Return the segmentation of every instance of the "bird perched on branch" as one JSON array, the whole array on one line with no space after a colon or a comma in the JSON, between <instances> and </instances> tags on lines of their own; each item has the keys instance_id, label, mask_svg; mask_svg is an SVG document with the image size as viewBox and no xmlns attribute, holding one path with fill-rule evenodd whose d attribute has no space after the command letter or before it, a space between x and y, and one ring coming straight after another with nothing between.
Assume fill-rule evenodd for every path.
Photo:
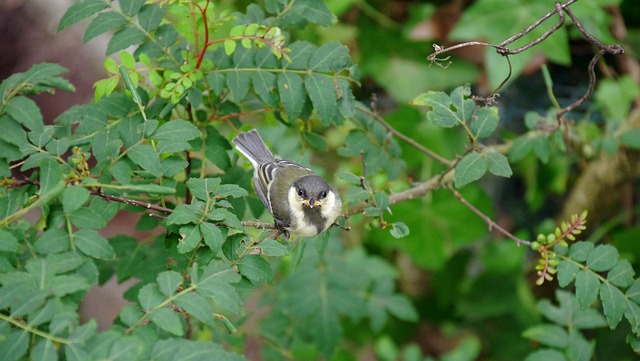
<instances>
[{"instance_id":1,"label":"bird perched on branch","mask_svg":"<svg viewBox=\"0 0 640 361\"><path fill-rule=\"evenodd\" d=\"M278 159L271 153L256 130L252 130L237 135L232 141L237 150L245 156L252 164L254 168L254 175L253 182L257 193L261 201L273 216L277 227L285 232L305 236L313 236L326 230L335 222L341 211L341 201L338 195L325 179L317 175L310 169L290 161Z\"/></svg>"}]
</instances>

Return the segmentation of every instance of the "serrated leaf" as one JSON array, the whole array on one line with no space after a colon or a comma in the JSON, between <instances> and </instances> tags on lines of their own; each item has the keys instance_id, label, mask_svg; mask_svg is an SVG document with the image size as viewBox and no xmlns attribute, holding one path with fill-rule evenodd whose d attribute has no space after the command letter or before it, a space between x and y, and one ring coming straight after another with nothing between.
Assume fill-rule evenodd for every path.
<instances>
[{"instance_id":1,"label":"serrated leaf","mask_svg":"<svg viewBox=\"0 0 640 361\"><path fill-rule=\"evenodd\" d=\"M210 248L214 255L217 255L221 248L224 241L224 236L221 231L219 227L214 224L207 222L202 222L199 226L203 239L205 244Z\"/></svg>"},{"instance_id":2,"label":"serrated leaf","mask_svg":"<svg viewBox=\"0 0 640 361\"><path fill-rule=\"evenodd\" d=\"M197 293L186 293L177 298L174 303L178 306L201 322L211 326L215 324L215 319L213 316L213 310L208 300L204 297Z\"/></svg>"},{"instance_id":3,"label":"serrated leaf","mask_svg":"<svg viewBox=\"0 0 640 361\"><path fill-rule=\"evenodd\" d=\"M210 199L210 195L216 188L220 186L221 182L221 178L190 178L186 183L186 184L193 196L201 200L206 201Z\"/></svg>"},{"instance_id":4,"label":"serrated leaf","mask_svg":"<svg viewBox=\"0 0 640 361\"><path fill-rule=\"evenodd\" d=\"M455 111L452 108L453 105L450 97L446 93L439 91L430 91L420 95L414 99L411 103L415 105L422 105L431 107L431 110L427 114L427 119L436 125L444 127L453 127L461 124L465 121L459 118Z\"/></svg>"},{"instance_id":5,"label":"serrated leaf","mask_svg":"<svg viewBox=\"0 0 640 361\"><path fill-rule=\"evenodd\" d=\"M487 162L483 156L474 151L461 158L463 159L456 165L454 179L456 187L460 188L467 184L479 179L487 172Z\"/></svg>"},{"instance_id":6,"label":"serrated leaf","mask_svg":"<svg viewBox=\"0 0 640 361\"><path fill-rule=\"evenodd\" d=\"M316 50L317 46L309 42L305 41L297 41L289 45L289 47L291 50L290 62L285 59L282 59L282 66L287 69L302 70L308 68L309 60Z\"/></svg>"},{"instance_id":7,"label":"serrated leaf","mask_svg":"<svg viewBox=\"0 0 640 361\"><path fill-rule=\"evenodd\" d=\"M148 4L144 5L138 14L138 23L145 31L150 32L157 28L160 24L166 12L167 7L160 6L159 4Z\"/></svg>"},{"instance_id":8,"label":"serrated leaf","mask_svg":"<svg viewBox=\"0 0 640 361\"><path fill-rule=\"evenodd\" d=\"M618 250L614 246L610 245L599 245L589 253L586 261L589 268L594 271L598 272L602 272L610 270L618 261L619 255Z\"/></svg>"},{"instance_id":9,"label":"serrated leaf","mask_svg":"<svg viewBox=\"0 0 640 361\"><path fill-rule=\"evenodd\" d=\"M151 311L160 305L164 301L164 297L160 291L158 284L153 283L143 286L139 291L137 297L138 301L144 310Z\"/></svg>"},{"instance_id":10,"label":"serrated leaf","mask_svg":"<svg viewBox=\"0 0 640 361\"><path fill-rule=\"evenodd\" d=\"M603 312L611 329L615 328L621 320L625 310L625 299L624 295L617 287L605 282L600 287L600 298L602 302Z\"/></svg>"},{"instance_id":11,"label":"serrated leaf","mask_svg":"<svg viewBox=\"0 0 640 361\"><path fill-rule=\"evenodd\" d=\"M30 333L24 330L18 329L19 330L14 330L7 334L4 334L4 341L0 345L0 353L5 361L14 361L18 360L26 353L29 343L30 337Z\"/></svg>"},{"instance_id":12,"label":"serrated leaf","mask_svg":"<svg viewBox=\"0 0 640 361\"><path fill-rule=\"evenodd\" d=\"M63 209L67 214L78 209L83 206L85 202L89 199L90 194L88 190L84 187L78 185L74 185L66 188L63 192L62 197L62 201Z\"/></svg>"},{"instance_id":13,"label":"serrated leaf","mask_svg":"<svg viewBox=\"0 0 640 361\"><path fill-rule=\"evenodd\" d=\"M85 43L94 38L106 32L115 30L127 24L127 19L119 13L115 12L104 12L95 17L88 26L84 34L83 40Z\"/></svg>"},{"instance_id":14,"label":"serrated leaf","mask_svg":"<svg viewBox=\"0 0 640 361\"><path fill-rule=\"evenodd\" d=\"M310 57L308 63L308 68L319 73L326 73L339 70L350 66L350 60L349 51L347 47L339 42L334 41L325 43L316 49ZM314 75L312 72L310 75Z\"/></svg>"},{"instance_id":15,"label":"serrated leaf","mask_svg":"<svg viewBox=\"0 0 640 361\"><path fill-rule=\"evenodd\" d=\"M298 74L286 72L278 74L277 79L278 91L286 114L290 121L295 120L301 114L303 106L305 102L305 93L303 87L303 83L302 79Z\"/></svg>"},{"instance_id":16,"label":"serrated leaf","mask_svg":"<svg viewBox=\"0 0 640 361\"><path fill-rule=\"evenodd\" d=\"M133 27L126 27L119 30L114 33L107 45L106 55L110 55L118 51L123 50L133 45L139 44L146 39L146 35L141 31L137 28Z\"/></svg>"},{"instance_id":17,"label":"serrated leaf","mask_svg":"<svg viewBox=\"0 0 640 361\"><path fill-rule=\"evenodd\" d=\"M62 297L62 296L80 291L84 291L89 289L90 285L85 278L79 275L58 275L60 276L55 276L52 280L50 288L53 293L58 297Z\"/></svg>"},{"instance_id":18,"label":"serrated leaf","mask_svg":"<svg viewBox=\"0 0 640 361\"><path fill-rule=\"evenodd\" d=\"M201 132L193 123L178 119L167 122L162 125L152 134L151 139L174 141L186 141L191 140L200 136Z\"/></svg>"},{"instance_id":19,"label":"serrated leaf","mask_svg":"<svg viewBox=\"0 0 640 361\"><path fill-rule=\"evenodd\" d=\"M39 108L35 102L29 98L22 96L18 96L9 99L4 108L4 112L8 114L15 120L26 127L27 129L32 130L42 129L44 125L42 115Z\"/></svg>"},{"instance_id":20,"label":"serrated leaf","mask_svg":"<svg viewBox=\"0 0 640 361\"><path fill-rule=\"evenodd\" d=\"M282 257L288 255L289 251L287 247L275 240L271 239L267 239L259 243L256 247L260 249L262 254L266 256Z\"/></svg>"},{"instance_id":21,"label":"serrated leaf","mask_svg":"<svg viewBox=\"0 0 640 361\"><path fill-rule=\"evenodd\" d=\"M156 278L160 291L166 296L170 296L174 295L177 291L179 286L183 283L183 278L179 273L175 271L169 270L170 271L160 272Z\"/></svg>"},{"instance_id":22,"label":"serrated leaf","mask_svg":"<svg viewBox=\"0 0 640 361\"><path fill-rule=\"evenodd\" d=\"M51 158L44 158L40 163L40 186L39 195L42 196L47 194L58 188L59 183L62 181L62 169L59 163L55 159Z\"/></svg>"},{"instance_id":23,"label":"serrated leaf","mask_svg":"<svg viewBox=\"0 0 640 361\"><path fill-rule=\"evenodd\" d=\"M305 6L303 10L301 10L301 15L307 20L313 23L318 24L322 26L330 26L335 18L331 11L323 1L309 0L297 0L296 5L301 6Z\"/></svg>"},{"instance_id":24,"label":"serrated leaf","mask_svg":"<svg viewBox=\"0 0 640 361\"><path fill-rule=\"evenodd\" d=\"M574 280L576 275L580 268L575 263L563 260L558 264L557 269L558 272L557 277L558 283L560 287L565 287L570 284Z\"/></svg>"},{"instance_id":25,"label":"serrated leaf","mask_svg":"<svg viewBox=\"0 0 640 361\"><path fill-rule=\"evenodd\" d=\"M274 94L275 94L276 82L277 77L274 73L263 71L259 71L251 74L251 81L254 90L259 97L264 102L268 104L273 104L276 100Z\"/></svg>"},{"instance_id":26,"label":"serrated leaf","mask_svg":"<svg viewBox=\"0 0 640 361\"><path fill-rule=\"evenodd\" d=\"M640 303L640 279L636 279L631 286L627 291L626 294L628 298L632 299L635 303Z\"/></svg>"},{"instance_id":27,"label":"serrated leaf","mask_svg":"<svg viewBox=\"0 0 640 361\"><path fill-rule=\"evenodd\" d=\"M569 257L574 260L580 262L586 262L587 258L594 248L596 246L590 242L580 241L573 244L570 248L569 253Z\"/></svg>"},{"instance_id":28,"label":"serrated leaf","mask_svg":"<svg viewBox=\"0 0 640 361\"><path fill-rule=\"evenodd\" d=\"M543 345L552 347L565 348L569 345L569 335L565 329L556 325L548 325L544 324L531 327L527 329L523 332L522 336L527 339L539 342Z\"/></svg>"},{"instance_id":29,"label":"serrated leaf","mask_svg":"<svg viewBox=\"0 0 640 361\"><path fill-rule=\"evenodd\" d=\"M149 314L149 319L159 327L164 330L174 335L179 336L184 336L184 330L183 325L179 316L173 311L167 308L162 308Z\"/></svg>"},{"instance_id":30,"label":"serrated leaf","mask_svg":"<svg viewBox=\"0 0 640 361\"><path fill-rule=\"evenodd\" d=\"M240 103L246 96L250 88L251 82L251 76L249 72L241 70L237 70L227 74L226 81L231 94L232 99L237 103Z\"/></svg>"},{"instance_id":31,"label":"serrated leaf","mask_svg":"<svg viewBox=\"0 0 640 361\"><path fill-rule=\"evenodd\" d=\"M472 133L476 138L481 139L486 138L493 134L499 122L498 107L481 107L476 110L475 114L470 123Z\"/></svg>"},{"instance_id":32,"label":"serrated leaf","mask_svg":"<svg viewBox=\"0 0 640 361\"><path fill-rule=\"evenodd\" d=\"M317 74L311 73L305 77L305 87L307 91L315 110L325 126L330 124L331 120L335 114L337 106L337 103L334 83L332 79L323 74Z\"/></svg>"},{"instance_id":33,"label":"serrated leaf","mask_svg":"<svg viewBox=\"0 0 640 361\"><path fill-rule=\"evenodd\" d=\"M625 260L619 260L613 268L608 272L607 279L610 283L616 286L624 288L628 287L632 285L634 281L634 277L635 273L629 261Z\"/></svg>"},{"instance_id":34,"label":"serrated leaf","mask_svg":"<svg viewBox=\"0 0 640 361\"><path fill-rule=\"evenodd\" d=\"M20 250L20 245L19 247L18 241L12 234L4 230L0 230L0 252L16 252Z\"/></svg>"},{"instance_id":35,"label":"serrated leaf","mask_svg":"<svg viewBox=\"0 0 640 361\"><path fill-rule=\"evenodd\" d=\"M133 16L137 14L140 10L144 4L146 0L120 0L119 3L121 9L124 14L129 16Z\"/></svg>"},{"instance_id":36,"label":"serrated leaf","mask_svg":"<svg viewBox=\"0 0 640 361\"><path fill-rule=\"evenodd\" d=\"M145 144L137 144L127 150L127 156L136 164L148 172L152 175L159 178L162 174L162 169L158 153L154 149L152 146Z\"/></svg>"},{"instance_id":37,"label":"serrated leaf","mask_svg":"<svg viewBox=\"0 0 640 361\"><path fill-rule=\"evenodd\" d=\"M101 0L86 0L73 5L74 6L69 7L61 19L57 30L60 31L108 7L108 4Z\"/></svg>"},{"instance_id":38,"label":"serrated leaf","mask_svg":"<svg viewBox=\"0 0 640 361\"><path fill-rule=\"evenodd\" d=\"M257 255L247 255L238 262L238 266L239 272L250 280L254 282L263 283L273 283L273 273L270 266L268 262L261 257Z\"/></svg>"},{"instance_id":39,"label":"serrated leaf","mask_svg":"<svg viewBox=\"0 0 640 361\"><path fill-rule=\"evenodd\" d=\"M490 152L485 155L487 160L488 170L495 175L503 177L510 177L513 173L509 163L507 157L500 153L496 152Z\"/></svg>"},{"instance_id":40,"label":"serrated leaf","mask_svg":"<svg viewBox=\"0 0 640 361\"><path fill-rule=\"evenodd\" d=\"M115 253L112 247L107 240L94 230L81 229L73 234L73 239L78 249L88 256L99 259L107 260L111 260L115 258Z\"/></svg>"},{"instance_id":41,"label":"serrated leaf","mask_svg":"<svg viewBox=\"0 0 640 361\"><path fill-rule=\"evenodd\" d=\"M636 334L640 333L640 306L636 303L630 300L625 298L626 306L624 316L628 321L631 327L633 333Z\"/></svg>"},{"instance_id":42,"label":"serrated leaf","mask_svg":"<svg viewBox=\"0 0 640 361\"><path fill-rule=\"evenodd\" d=\"M581 309L585 309L591 306L596 299L597 298L600 286L600 282L597 277L593 272L586 270L581 270L577 273L575 281L576 293L576 297Z\"/></svg>"},{"instance_id":43,"label":"serrated leaf","mask_svg":"<svg viewBox=\"0 0 640 361\"><path fill-rule=\"evenodd\" d=\"M222 184L213 191L213 194L218 198L222 198L231 197L235 198L244 197L248 195L247 191L236 184Z\"/></svg>"},{"instance_id":44,"label":"serrated leaf","mask_svg":"<svg viewBox=\"0 0 640 361\"><path fill-rule=\"evenodd\" d=\"M32 360L47 361L58 361L58 354L55 346L53 342L47 339L41 338L36 344L32 350L31 353Z\"/></svg>"},{"instance_id":45,"label":"serrated leaf","mask_svg":"<svg viewBox=\"0 0 640 361\"><path fill-rule=\"evenodd\" d=\"M179 204L173 211L166 219L167 225L179 225L193 223L195 224L199 222L202 214L202 210L195 205L191 204Z\"/></svg>"}]
</instances>

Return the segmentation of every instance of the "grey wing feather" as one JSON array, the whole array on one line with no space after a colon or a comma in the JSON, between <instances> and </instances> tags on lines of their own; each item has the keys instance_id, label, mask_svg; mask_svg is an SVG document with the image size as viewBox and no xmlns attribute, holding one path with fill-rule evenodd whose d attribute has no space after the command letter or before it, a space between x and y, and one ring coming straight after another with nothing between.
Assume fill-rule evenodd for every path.
<instances>
[{"instance_id":1,"label":"grey wing feather","mask_svg":"<svg viewBox=\"0 0 640 361\"><path fill-rule=\"evenodd\" d=\"M232 141L235 146L244 156L248 158L256 169L258 169L262 163L276 162L276 159L266 146L264 142L257 131L254 129L248 132L238 134Z\"/></svg>"}]
</instances>

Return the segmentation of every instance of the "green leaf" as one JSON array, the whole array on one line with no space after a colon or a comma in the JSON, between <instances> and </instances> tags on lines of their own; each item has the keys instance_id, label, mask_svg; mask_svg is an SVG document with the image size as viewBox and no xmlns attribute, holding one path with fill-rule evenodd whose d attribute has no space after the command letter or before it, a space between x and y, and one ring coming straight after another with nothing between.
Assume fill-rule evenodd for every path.
<instances>
[{"instance_id":1,"label":"green leaf","mask_svg":"<svg viewBox=\"0 0 640 361\"><path fill-rule=\"evenodd\" d=\"M257 255L251 255L251 254L242 258L238 264L239 273L246 277L250 280L254 282L261 283L273 283L273 273L270 266L268 262L261 257Z\"/></svg>"},{"instance_id":2,"label":"green leaf","mask_svg":"<svg viewBox=\"0 0 640 361\"><path fill-rule=\"evenodd\" d=\"M221 231L219 227L212 223L207 222L203 222L199 224L200 232L202 235L205 244L210 248L214 255L217 255L221 249L222 245L224 241L224 236Z\"/></svg>"},{"instance_id":3,"label":"green leaf","mask_svg":"<svg viewBox=\"0 0 640 361\"><path fill-rule=\"evenodd\" d=\"M200 222L200 218L202 214L202 210L196 205L192 204L179 204L173 211L166 219L167 225L180 225L192 223L196 224Z\"/></svg>"},{"instance_id":4,"label":"green leaf","mask_svg":"<svg viewBox=\"0 0 640 361\"><path fill-rule=\"evenodd\" d=\"M166 12L166 7L161 6L158 4L150 4L143 6L138 15L138 23L145 31L150 32L157 28L160 24Z\"/></svg>"},{"instance_id":5,"label":"green leaf","mask_svg":"<svg viewBox=\"0 0 640 361\"><path fill-rule=\"evenodd\" d=\"M51 283L50 290L58 297L62 297L62 296L80 291L84 291L88 290L90 286L86 279L79 275L60 275L54 277Z\"/></svg>"},{"instance_id":6,"label":"green leaf","mask_svg":"<svg viewBox=\"0 0 640 361\"><path fill-rule=\"evenodd\" d=\"M335 114L337 107L337 103L334 83L332 79L323 74L318 74L310 73L305 80L305 87L311 100L315 110L325 126L328 125Z\"/></svg>"},{"instance_id":7,"label":"green leaf","mask_svg":"<svg viewBox=\"0 0 640 361\"><path fill-rule=\"evenodd\" d=\"M74 6L69 7L61 19L57 30L60 31L102 10L108 7L108 4L101 0L85 0L73 5Z\"/></svg>"},{"instance_id":8,"label":"green leaf","mask_svg":"<svg viewBox=\"0 0 640 361\"><path fill-rule=\"evenodd\" d=\"M614 246L610 245L600 245L590 252L587 258L587 266L592 270L596 272L602 272L610 270L618 261L619 255L618 250Z\"/></svg>"},{"instance_id":9,"label":"green leaf","mask_svg":"<svg viewBox=\"0 0 640 361\"><path fill-rule=\"evenodd\" d=\"M570 284L574 280L576 275L579 270L579 266L570 261L562 260L557 267L558 274L557 278L559 286L563 288Z\"/></svg>"},{"instance_id":10,"label":"green leaf","mask_svg":"<svg viewBox=\"0 0 640 361\"><path fill-rule=\"evenodd\" d=\"M187 225L180 228L180 237L179 242L177 248L179 253L183 254L187 252L191 251L197 247L202 237L199 230L197 226L193 225Z\"/></svg>"},{"instance_id":11,"label":"green leaf","mask_svg":"<svg viewBox=\"0 0 640 361\"><path fill-rule=\"evenodd\" d=\"M548 325L544 324L531 327L524 331L522 336L528 339L541 343L542 345L559 348L564 348L568 347L570 342L569 335L565 329L556 325Z\"/></svg>"},{"instance_id":12,"label":"green leaf","mask_svg":"<svg viewBox=\"0 0 640 361\"><path fill-rule=\"evenodd\" d=\"M201 200L206 201L211 198L210 194L218 187L220 186L221 182L221 178L191 178L185 183L193 196Z\"/></svg>"},{"instance_id":13,"label":"green leaf","mask_svg":"<svg viewBox=\"0 0 640 361\"><path fill-rule=\"evenodd\" d=\"M234 53L237 46L237 45L235 41L236 40L226 39L223 44L224 44L224 48L226 55L230 56Z\"/></svg>"},{"instance_id":14,"label":"green leaf","mask_svg":"<svg viewBox=\"0 0 640 361\"><path fill-rule=\"evenodd\" d=\"M4 230L0 230L0 252L19 252L20 248L18 241L12 234Z\"/></svg>"},{"instance_id":15,"label":"green leaf","mask_svg":"<svg viewBox=\"0 0 640 361\"><path fill-rule=\"evenodd\" d=\"M110 55L118 51L123 50L133 45L136 45L142 42L146 39L146 35L141 31L137 28L133 27L126 27L122 29L115 32L108 43L106 51L106 55Z\"/></svg>"},{"instance_id":16,"label":"green leaf","mask_svg":"<svg viewBox=\"0 0 640 361\"><path fill-rule=\"evenodd\" d=\"M229 73L227 76L227 85L231 93L231 97L236 103L240 103L246 96L250 88L251 82L251 74L248 72L239 70Z\"/></svg>"},{"instance_id":17,"label":"green leaf","mask_svg":"<svg viewBox=\"0 0 640 361\"><path fill-rule=\"evenodd\" d=\"M47 194L53 190L57 188L62 179L62 169L59 163L55 159L51 158L44 158L40 163L40 188L39 192L40 196Z\"/></svg>"},{"instance_id":18,"label":"green leaf","mask_svg":"<svg viewBox=\"0 0 640 361\"><path fill-rule=\"evenodd\" d=\"M460 188L467 184L479 179L487 172L487 162L483 156L474 151L461 158L463 159L456 165L454 179L456 187Z\"/></svg>"},{"instance_id":19,"label":"green leaf","mask_svg":"<svg viewBox=\"0 0 640 361\"><path fill-rule=\"evenodd\" d=\"M630 300L625 298L626 306L624 314L630 325L634 334L638 334L640 331L640 306L636 303Z\"/></svg>"},{"instance_id":20,"label":"green leaf","mask_svg":"<svg viewBox=\"0 0 640 361\"><path fill-rule=\"evenodd\" d=\"M138 144L128 149L127 156L135 163L155 177L160 177L162 174L162 169L158 153L150 145L144 144Z\"/></svg>"},{"instance_id":21,"label":"green leaf","mask_svg":"<svg viewBox=\"0 0 640 361\"><path fill-rule=\"evenodd\" d=\"M210 297L218 304L236 313L242 311L242 301L234 287L230 284L238 282L242 277L231 268L224 268L223 265L212 262L205 269L204 273L200 276L196 285L198 293L205 296Z\"/></svg>"},{"instance_id":22,"label":"green leaf","mask_svg":"<svg viewBox=\"0 0 640 361\"><path fill-rule=\"evenodd\" d=\"M301 15L307 20L314 23L327 27L332 24L335 17L332 13L327 6L324 1L308 0L297 0L296 5L300 6L304 5L304 9L301 11Z\"/></svg>"},{"instance_id":23,"label":"green leaf","mask_svg":"<svg viewBox=\"0 0 640 361\"><path fill-rule=\"evenodd\" d=\"M84 350L78 346L74 344L67 344L64 346L65 356L67 361L91 361L92 359L88 352Z\"/></svg>"},{"instance_id":24,"label":"green leaf","mask_svg":"<svg viewBox=\"0 0 640 361\"><path fill-rule=\"evenodd\" d=\"M177 291L179 287L183 282L183 277L178 272L169 270L171 271L167 271L159 273L156 279L160 290L165 296L170 296L174 295Z\"/></svg>"},{"instance_id":25,"label":"green leaf","mask_svg":"<svg viewBox=\"0 0 640 361\"><path fill-rule=\"evenodd\" d=\"M178 119L176 120L169 121L161 125L152 135L150 139L174 141L188 141L198 137L202 134L200 131L193 123Z\"/></svg>"},{"instance_id":26,"label":"green leaf","mask_svg":"<svg viewBox=\"0 0 640 361\"><path fill-rule=\"evenodd\" d=\"M316 49L310 57L308 64L308 68L319 73L326 73L343 69L351 65L351 62L349 54L349 49L344 45L336 41L334 41L325 43ZM333 84L331 88L335 87ZM310 75L314 75L312 72Z\"/></svg>"},{"instance_id":27,"label":"green leaf","mask_svg":"<svg viewBox=\"0 0 640 361\"><path fill-rule=\"evenodd\" d=\"M112 31L117 29L127 24L127 19L117 12L104 12L95 17L88 26L84 34L83 40L85 43L98 36L106 32Z\"/></svg>"},{"instance_id":28,"label":"green leaf","mask_svg":"<svg viewBox=\"0 0 640 361\"><path fill-rule=\"evenodd\" d=\"M214 195L218 198L222 198L231 197L236 198L248 196L248 192L243 188L235 184L222 184L213 191Z\"/></svg>"},{"instance_id":29,"label":"green leaf","mask_svg":"<svg viewBox=\"0 0 640 361\"><path fill-rule=\"evenodd\" d=\"M276 82L277 77L274 73L263 71L251 73L251 81L253 88L256 93L264 103L272 105L277 105L276 100L274 94L275 94Z\"/></svg>"},{"instance_id":30,"label":"green leaf","mask_svg":"<svg viewBox=\"0 0 640 361\"><path fill-rule=\"evenodd\" d=\"M581 309L585 309L591 306L596 299L597 298L600 286L600 282L597 277L594 273L588 270L581 270L577 273L575 282L576 292L576 297Z\"/></svg>"},{"instance_id":31,"label":"green leaf","mask_svg":"<svg viewBox=\"0 0 640 361\"><path fill-rule=\"evenodd\" d=\"M26 127L27 129L32 130L42 129L44 125L42 115L39 108L33 100L23 96L18 96L10 99L5 106L4 111L8 114L15 120Z\"/></svg>"},{"instance_id":32,"label":"green leaf","mask_svg":"<svg viewBox=\"0 0 640 361\"><path fill-rule=\"evenodd\" d=\"M74 185L66 188L63 192L62 197L62 202L63 208L66 213L69 213L78 209L84 205L89 198L90 194L88 190L84 187L78 185Z\"/></svg>"},{"instance_id":33,"label":"green leaf","mask_svg":"<svg viewBox=\"0 0 640 361\"><path fill-rule=\"evenodd\" d=\"M124 14L129 16L133 16L137 14L140 10L144 4L146 0L120 0L119 3L121 9Z\"/></svg>"},{"instance_id":34,"label":"green leaf","mask_svg":"<svg viewBox=\"0 0 640 361\"><path fill-rule=\"evenodd\" d=\"M619 139L622 145L634 149L640 149L640 129L632 129L624 131L620 134Z\"/></svg>"},{"instance_id":35,"label":"green leaf","mask_svg":"<svg viewBox=\"0 0 640 361\"><path fill-rule=\"evenodd\" d=\"M470 124L472 133L476 138L481 139L486 138L493 134L498 125L499 121L498 108L496 107L481 107L476 109L475 116L473 116Z\"/></svg>"},{"instance_id":36,"label":"green leaf","mask_svg":"<svg viewBox=\"0 0 640 361\"><path fill-rule=\"evenodd\" d=\"M291 49L290 55L290 61L285 60L287 59L282 59L282 64L283 68L287 69L302 70L308 68L309 60L315 52L317 48L316 45L306 41L297 41L290 44L289 48ZM316 60L316 65L318 62Z\"/></svg>"},{"instance_id":37,"label":"green leaf","mask_svg":"<svg viewBox=\"0 0 640 361\"><path fill-rule=\"evenodd\" d=\"M500 153L496 152L490 152L485 155L487 160L488 170L492 173L498 176L506 177L510 177L513 173L512 171L507 157Z\"/></svg>"},{"instance_id":38,"label":"green leaf","mask_svg":"<svg viewBox=\"0 0 640 361\"><path fill-rule=\"evenodd\" d=\"M32 350L31 353L32 360L47 361L58 361L58 354L55 346L53 342L47 339L42 338L38 340L38 341Z\"/></svg>"},{"instance_id":39,"label":"green leaf","mask_svg":"<svg viewBox=\"0 0 640 361\"><path fill-rule=\"evenodd\" d=\"M391 228L390 233L394 238L401 238L405 237L409 235L410 231L407 225L402 222L395 222L391 224Z\"/></svg>"},{"instance_id":40,"label":"green leaf","mask_svg":"<svg viewBox=\"0 0 640 361\"><path fill-rule=\"evenodd\" d=\"M24 330L18 329L19 330L14 330L7 336L5 332L4 337L4 341L0 346L0 353L5 361L12 361L19 360L26 352L29 345L30 333Z\"/></svg>"},{"instance_id":41,"label":"green leaf","mask_svg":"<svg viewBox=\"0 0 640 361\"><path fill-rule=\"evenodd\" d=\"M525 359L525 361L567 361L567 359L563 353L557 350L551 349L541 349L543 350L538 350L528 355Z\"/></svg>"},{"instance_id":42,"label":"green leaf","mask_svg":"<svg viewBox=\"0 0 640 361\"><path fill-rule=\"evenodd\" d=\"M166 331L176 336L184 336L184 328L180 318L175 312L167 308L161 308L149 314L149 319L154 322L157 326Z\"/></svg>"},{"instance_id":43,"label":"green leaf","mask_svg":"<svg viewBox=\"0 0 640 361\"><path fill-rule=\"evenodd\" d=\"M610 270L607 276L607 279L612 285L624 288L628 287L632 285L634 281L634 277L635 273L629 261L625 260L619 260L615 266Z\"/></svg>"},{"instance_id":44,"label":"green leaf","mask_svg":"<svg viewBox=\"0 0 640 361\"><path fill-rule=\"evenodd\" d=\"M137 298L140 304L144 310L148 311L152 311L157 307L164 302L164 297L162 293L161 293L157 284L152 283L144 286L139 290Z\"/></svg>"},{"instance_id":45,"label":"green leaf","mask_svg":"<svg viewBox=\"0 0 640 361\"><path fill-rule=\"evenodd\" d=\"M626 293L627 297L637 303L640 303L640 279L636 279L631 286L627 291Z\"/></svg>"},{"instance_id":46,"label":"green leaf","mask_svg":"<svg viewBox=\"0 0 640 361\"><path fill-rule=\"evenodd\" d=\"M608 323L611 329L615 328L621 320L626 307L624 294L616 287L606 282L600 286L600 298L602 302L603 310Z\"/></svg>"},{"instance_id":47,"label":"green leaf","mask_svg":"<svg viewBox=\"0 0 640 361\"><path fill-rule=\"evenodd\" d=\"M94 230L81 229L74 233L73 238L76 246L85 254L94 258L106 260L111 260L115 258L115 253L112 247L107 240Z\"/></svg>"},{"instance_id":48,"label":"green leaf","mask_svg":"<svg viewBox=\"0 0 640 361\"><path fill-rule=\"evenodd\" d=\"M146 193L150 194L171 195L176 193L175 188L165 186L161 186L157 184L150 183L148 184L129 184L119 185L117 189L133 193Z\"/></svg>"},{"instance_id":49,"label":"green leaf","mask_svg":"<svg viewBox=\"0 0 640 361\"><path fill-rule=\"evenodd\" d=\"M303 106L305 102L305 95L302 78L298 74L286 72L279 73L277 79L278 91L286 114L290 121L292 121L298 118L302 111Z\"/></svg>"},{"instance_id":50,"label":"green leaf","mask_svg":"<svg viewBox=\"0 0 640 361\"><path fill-rule=\"evenodd\" d=\"M580 241L573 244L570 248L569 257L574 260L580 262L586 262L587 258L594 248L596 246L591 242Z\"/></svg>"},{"instance_id":51,"label":"green leaf","mask_svg":"<svg viewBox=\"0 0 640 361\"><path fill-rule=\"evenodd\" d=\"M282 257L288 255L289 251L287 247L275 240L271 239L267 239L259 243L259 244L255 246L261 250L261 254L267 256Z\"/></svg>"},{"instance_id":52,"label":"green leaf","mask_svg":"<svg viewBox=\"0 0 640 361\"><path fill-rule=\"evenodd\" d=\"M191 292L191 293L182 294L173 302L178 306L201 322L202 322L210 326L214 325L216 320L213 316L213 310L208 300L199 294Z\"/></svg>"}]
</instances>

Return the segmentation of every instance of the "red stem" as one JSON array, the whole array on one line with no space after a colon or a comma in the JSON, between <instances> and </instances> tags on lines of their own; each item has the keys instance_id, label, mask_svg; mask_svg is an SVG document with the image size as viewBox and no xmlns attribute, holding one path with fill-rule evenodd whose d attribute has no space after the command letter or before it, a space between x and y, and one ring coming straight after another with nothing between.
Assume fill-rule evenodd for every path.
<instances>
[{"instance_id":1,"label":"red stem","mask_svg":"<svg viewBox=\"0 0 640 361\"><path fill-rule=\"evenodd\" d=\"M195 5L201 12L203 18L205 38L203 47L198 57L196 65L196 69L199 69L203 60L205 52L210 44L209 43L209 37L208 20L206 15L206 11L208 7L209 3L209 1L208 0L204 8L200 7L196 2Z\"/></svg>"}]
</instances>

